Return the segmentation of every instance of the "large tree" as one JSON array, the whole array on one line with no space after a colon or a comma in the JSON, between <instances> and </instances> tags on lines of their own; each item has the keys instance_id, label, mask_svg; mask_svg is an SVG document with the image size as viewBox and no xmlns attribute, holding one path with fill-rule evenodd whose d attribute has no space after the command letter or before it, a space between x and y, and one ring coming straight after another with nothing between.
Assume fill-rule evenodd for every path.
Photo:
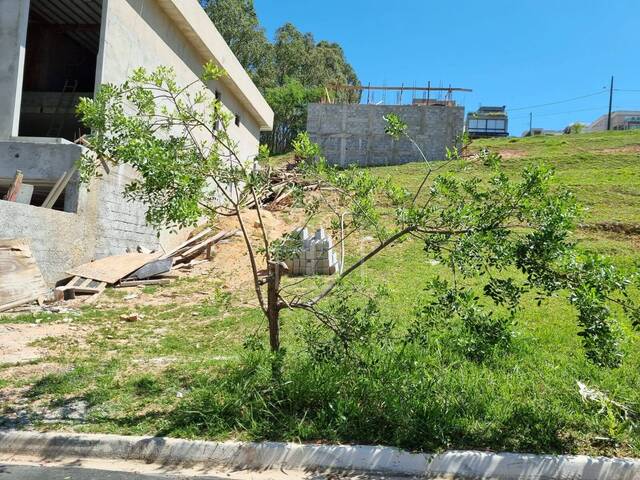
<instances>
[{"instance_id":1,"label":"large tree","mask_svg":"<svg viewBox=\"0 0 640 480\"><path fill-rule=\"evenodd\" d=\"M346 60L343 49L337 44L324 41L317 43L311 33L300 32L293 24L287 23L277 30L273 47L277 86L266 90L267 100L276 113L273 132L264 136L263 141L269 145L274 153L282 153L289 148L293 139L306 128L307 109L308 103L320 101L323 96L332 95L331 101L336 100L332 87L337 84L359 85L359 81L352 66ZM338 101L359 102L359 95L342 95Z\"/></svg>"},{"instance_id":2,"label":"large tree","mask_svg":"<svg viewBox=\"0 0 640 480\"><path fill-rule=\"evenodd\" d=\"M203 7L242 65L247 70L258 87L262 89L275 85L273 72L272 47L265 34L264 28L261 27L254 7L253 0L201 0Z\"/></svg>"}]
</instances>

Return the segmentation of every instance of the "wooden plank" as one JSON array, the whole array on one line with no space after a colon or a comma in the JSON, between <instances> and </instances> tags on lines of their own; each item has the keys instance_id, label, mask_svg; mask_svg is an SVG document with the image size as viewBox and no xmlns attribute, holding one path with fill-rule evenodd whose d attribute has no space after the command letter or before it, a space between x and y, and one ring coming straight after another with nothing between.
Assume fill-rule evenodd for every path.
<instances>
[{"instance_id":1,"label":"wooden plank","mask_svg":"<svg viewBox=\"0 0 640 480\"><path fill-rule=\"evenodd\" d=\"M49 290L44 280L36 262L31 253L28 239L6 239L0 241L0 309L6 310L8 305L17 306L21 304L28 303L48 294Z\"/></svg>"},{"instance_id":2,"label":"wooden plank","mask_svg":"<svg viewBox=\"0 0 640 480\"><path fill-rule=\"evenodd\" d=\"M96 288L98 288L99 292L87 298L84 303L90 305L95 304L105 290L107 285L105 282L100 282Z\"/></svg>"},{"instance_id":3,"label":"wooden plank","mask_svg":"<svg viewBox=\"0 0 640 480\"><path fill-rule=\"evenodd\" d=\"M51 199L55 193L56 192L58 191L60 186L64 180L68 172L65 171L62 175L56 182L47 196L41 206L44 208L51 208L46 205L50 204Z\"/></svg>"},{"instance_id":4,"label":"wooden plank","mask_svg":"<svg viewBox=\"0 0 640 480\"><path fill-rule=\"evenodd\" d=\"M211 232L212 230L211 228L207 228L192 238L186 241L177 247L173 249L161 257L161 259L166 259L171 257L175 255L179 251L186 247L191 245Z\"/></svg>"},{"instance_id":5,"label":"wooden plank","mask_svg":"<svg viewBox=\"0 0 640 480\"><path fill-rule=\"evenodd\" d=\"M10 310L17 307L37 301L40 297L41 296L35 296L31 298L26 298L13 302L6 304L0 305L0 312L2 312Z\"/></svg>"},{"instance_id":6,"label":"wooden plank","mask_svg":"<svg viewBox=\"0 0 640 480\"><path fill-rule=\"evenodd\" d=\"M185 252L180 255L182 259L186 259L195 254L204 250L210 245L214 244L228 236L229 232L225 231L221 231L217 235L195 245Z\"/></svg>"},{"instance_id":7,"label":"wooden plank","mask_svg":"<svg viewBox=\"0 0 640 480\"><path fill-rule=\"evenodd\" d=\"M157 280L152 280L130 281L122 282L117 286L122 288L138 286L157 285L166 285L170 284L171 280L167 279L155 279Z\"/></svg>"},{"instance_id":8,"label":"wooden plank","mask_svg":"<svg viewBox=\"0 0 640 480\"><path fill-rule=\"evenodd\" d=\"M102 259L79 266L67 272L70 275L76 275L88 279L92 279L109 284L113 284L126 277L143 266L147 263L158 258L158 253L149 254L131 253L123 255L107 257Z\"/></svg>"},{"instance_id":9,"label":"wooden plank","mask_svg":"<svg viewBox=\"0 0 640 480\"><path fill-rule=\"evenodd\" d=\"M17 170L13 180L6 195L5 195L4 199L11 202L15 202L17 197L19 194L22 186L23 176L23 171Z\"/></svg>"},{"instance_id":10,"label":"wooden plank","mask_svg":"<svg viewBox=\"0 0 640 480\"><path fill-rule=\"evenodd\" d=\"M43 208L52 208L64 190L74 174L75 174L78 168L74 165L69 171L64 173L56 183L51 191L45 200L42 205Z\"/></svg>"}]
</instances>

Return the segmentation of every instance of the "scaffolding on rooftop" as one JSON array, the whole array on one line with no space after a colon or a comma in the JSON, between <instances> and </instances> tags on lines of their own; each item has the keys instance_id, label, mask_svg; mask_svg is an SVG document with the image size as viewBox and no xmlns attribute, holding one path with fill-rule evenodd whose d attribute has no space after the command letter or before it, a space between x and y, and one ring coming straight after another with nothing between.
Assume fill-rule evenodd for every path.
<instances>
[{"instance_id":1,"label":"scaffolding on rooftop","mask_svg":"<svg viewBox=\"0 0 640 480\"><path fill-rule=\"evenodd\" d=\"M358 103L380 105L402 105L406 104L428 106L456 106L456 102L453 97L454 93L471 93L472 89L448 86L433 87L429 81L428 86L424 87L402 85L398 86L351 85L341 84L331 84L325 87L325 94L322 99L322 103L338 104L343 103ZM405 104L405 97L410 93L410 101ZM392 101L395 94L395 102L387 100L390 92ZM366 98L363 97L366 91Z\"/></svg>"}]
</instances>

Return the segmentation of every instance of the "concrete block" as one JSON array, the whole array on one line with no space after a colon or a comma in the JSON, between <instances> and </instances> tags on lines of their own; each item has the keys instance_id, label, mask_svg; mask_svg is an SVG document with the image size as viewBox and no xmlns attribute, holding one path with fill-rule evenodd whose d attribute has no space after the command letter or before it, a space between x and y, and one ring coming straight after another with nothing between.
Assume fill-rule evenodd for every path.
<instances>
[{"instance_id":1,"label":"concrete block","mask_svg":"<svg viewBox=\"0 0 640 480\"><path fill-rule=\"evenodd\" d=\"M338 270L337 265L338 264L337 257L333 249L333 242L324 229L318 229L312 237L306 229L297 228L292 234L298 235L302 243L302 250L297 255L290 259L286 260L290 275L326 275L335 273Z\"/></svg>"}]
</instances>

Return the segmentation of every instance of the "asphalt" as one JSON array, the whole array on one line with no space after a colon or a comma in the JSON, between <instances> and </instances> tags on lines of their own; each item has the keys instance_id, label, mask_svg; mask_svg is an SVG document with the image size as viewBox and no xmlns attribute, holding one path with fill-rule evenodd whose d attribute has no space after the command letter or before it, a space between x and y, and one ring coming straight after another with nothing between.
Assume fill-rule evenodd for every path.
<instances>
[{"instance_id":1,"label":"asphalt","mask_svg":"<svg viewBox=\"0 0 640 480\"><path fill-rule=\"evenodd\" d=\"M112 480L174 480L178 479L183 480L195 479L195 477L178 477L171 475L152 475L81 468L67 467L53 467L31 466L14 465L0 464L0 480ZM202 477L198 476L196 480L223 480L223 477Z\"/></svg>"}]
</instances>

